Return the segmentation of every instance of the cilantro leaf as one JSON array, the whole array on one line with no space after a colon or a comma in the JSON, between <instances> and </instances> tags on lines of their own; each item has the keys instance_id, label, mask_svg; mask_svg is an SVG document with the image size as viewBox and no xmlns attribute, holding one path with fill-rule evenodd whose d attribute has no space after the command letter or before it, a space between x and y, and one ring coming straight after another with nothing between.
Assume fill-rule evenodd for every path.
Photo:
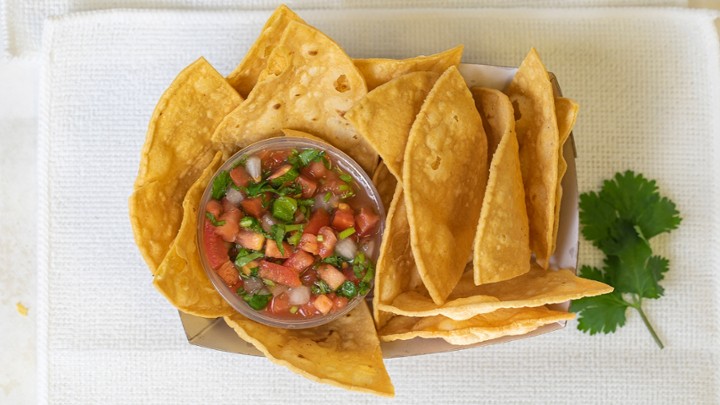
<instances>
[{"instance_id":1,"label":"cilantro leaf","mask_svg":"<svg viewBox=\"0 0 720 405\"><path fill-rule=\"evenodd\" d=\"M337 295L350 299L354 298L358 293L358 289L356 285L352 282L348 280L346 280L339 286L336 292Z\"/></svg>"},{"instance_id":2,"label":"cilantro leaf","mask_svg":"<svg viewBox=\"0 0 720 405\"><path fill-rule=\"evenodd\" d=\"M264 254L260 252L252 252L244 248L239 250L234 263L235 263L236 267L241 268L252 261L260 258L264 257Z\"/></svg>"},{"instance_id":3,"label":"cilantro leaf","mask_svg":"<svg viewBox=\"0 0 720 405\"><path fill-rule=\"evenodd\" d=\"M283 243L282 244L286 231L285 226L281 224L275 224L271 226L270 234L270 238L274 240L276 244L278 249L282 255L285 255Z\"/></svg>"},{"instance_id":4,"label":"cilantro leaf","mask_svg":"<svg viewBox=\"0 0 720 405\"><path fill-rule=\"evenodd\" d=\"M206 216L209 220L213 226L220 227L218 226L222 226L227 222L224 220L217 220L215 216L210 212L206 211Z\"/></svg>"},{"instance_id":5,"label":"cilantro leaf","mask_svg":"<svg viewBox=\"0 0 720 405\"><path fill-rule=\"evenodd\" d=\"M211 194L213 199L219 200L225 195L227 188L230 184L234 184L230 176L228 171L221 171L213 181Z\"/></svg>"},{"instance_id":6,"label":"cilantro leaf","mask_svg":"<svg viewBox=\"0 0 720 405\"><path fill-rule=\"evenodd\" d=\"M571 302L570 311L580 313L578 320L578 329L593 335L599 332L606 333L612 333L619 327L624 326L626 319L626 311L629 305L623 298L621 293L615 291L611 293L593 297L587 297ZM580 271L580 276L586 278L602 282L608 284L613 284L608 275L598 268L587 266L583 266Z\"/></svg>"},{"instance_id":7,"label":"cilantro leaf","mask_svg":"<svg viewBox=\"0 0 720 405\"><path fill-rule=\"evenodd\" d=\"M325 281L321 280L320 280L315 281L315 282L311 288L312 293L316 295L320 295L329 293L333 291Z\"/></svg>"}]
</instances>

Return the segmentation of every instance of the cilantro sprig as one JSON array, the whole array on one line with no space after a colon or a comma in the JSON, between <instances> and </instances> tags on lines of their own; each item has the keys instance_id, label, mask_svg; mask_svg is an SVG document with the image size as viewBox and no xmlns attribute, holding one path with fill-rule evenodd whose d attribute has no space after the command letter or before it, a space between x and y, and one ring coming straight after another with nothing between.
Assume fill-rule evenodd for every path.
<instances>
[{"instance_id":1,"label":"cilantro sprig","mask_svg":"<svg viewBox=\"0 0 720 405\"><path fill-rule=\"evenodd\" d=\"M608 334L625 325L627 308L632 308L638 311L644 323L658 346L663 349L664 345L658 336L642 306L644 299L658 299L665 293L660 283L669 268L669 260L653 254L649 241L653 237L677 228L681 219L674 203L659 194L656 182L631 171L615 174L613 179L605 181L600 192L588 192L580 195L580 218L583 236L606 255L602 269L584 265L579 272L582 277L599 281L614 286L614 291L605 295L583 298L572 302L570 310L579 314L578 329L593 335L600 332Z\"/></svg>"}]
</instances>

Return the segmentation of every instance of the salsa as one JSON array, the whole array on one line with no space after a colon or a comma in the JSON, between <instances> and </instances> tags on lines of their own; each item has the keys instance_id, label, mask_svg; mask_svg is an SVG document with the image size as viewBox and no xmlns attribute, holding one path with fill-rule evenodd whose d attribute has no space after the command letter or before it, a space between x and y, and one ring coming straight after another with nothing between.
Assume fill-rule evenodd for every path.
<instances>
[{"instance_id":1,"label":"salsa","mask_svg":"<svg viewBox=\"0 0 720 405\"><path fill-rule=\"evenodd\" d=\"M354 298L364 296L371 287L374 276L373 254L379 248L380 218L367 192L323 150L309 148L270 150L243 156L227 170L219 172L213 180L210 199L204 207L203 246L208 263L225 284L254 310L280 319L305 319L322 316L341 310Z\"/></svg>"}]
</instances>

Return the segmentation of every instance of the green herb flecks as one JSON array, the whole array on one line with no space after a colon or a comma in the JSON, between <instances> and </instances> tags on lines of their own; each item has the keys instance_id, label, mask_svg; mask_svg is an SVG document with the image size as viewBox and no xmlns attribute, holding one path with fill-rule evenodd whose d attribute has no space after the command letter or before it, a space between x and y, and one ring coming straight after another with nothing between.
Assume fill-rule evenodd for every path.
<instances>
[{"instance_id":1,"label":"green herb flecks","mask_svg":"<svg viewBox=\"0 0 720 405\"><path fill-rule=\"evenodd\" d=\"M229 174L230 173L226 171L222 171L214 178L212 186L212 198L218 200L222 198L225 194L227 189L230 184L234 184Z\"/></svg>"},{"instance_id":2,"label":"green herb flecks","mask_svg":"<svg viewBox=\"0 0 720 405\"><path fill-rule=\"evenodd\" d=\"M235 263L236 267L241 268L254 260L264 257L264 254L260 252L254 252L243 248L239 250L234 263Z\"/></svg>"},{"instance_id":3,"label":"green herb flecks","mask_svg":"<svg viewBox=\"0 0 720 405\"><path fill-rule=\"evenodd\" d=\"M358 287L352 281L346 280L348 281L343 282L340 286L336 291L336 295L342 296L346 298L351 299L358 295Z\"/></svg>"},{"instance_id":4,"label":"green herb flecks","mask_svg":"<svg viewBox=\"0 0 720 405\"><path fill-rule=\"evenodd\" d=\"M250 294L246 292L243 288L239 288L237 292L249 306L255 310L261 310L265 308L268 304L272 298L272 294Z\"/></svg>"},{"instance_id":5,"label":"green herb flecks","mask_svg":"<svg viewBox=\"0 0 720 405\"><path fill-rule=\"evenodd\" d=\"M293 181L299 176L299 172L295 167L291 167L288 171L274 179L270 180L270 183L275 186L281 186L285 184Z\"/></svg>"},{"instance_id":6,"label":"green herb flecks","mask_svg":"<svg viewBox=\"0 0 720 405\"><path fill-rule=\"evenodd\" d=\"M210 212L205 212L206 216L209 220L213 226L220 227L218 226L222 226L227 222L224 220L217 220L215 216Z\"/></svg>"},{"instance_id":7,"label":"green herb flecks","mask_svg":"<svg viewBox=\"0 0 720 405\"><path fill-rule=\"evenodd\" d=\"M316 295L320 295L329 293L333 291L330 287L325 281L321 280L317 280L313 285L311 288L311 292Z\"/></svg>"}]
</instances>

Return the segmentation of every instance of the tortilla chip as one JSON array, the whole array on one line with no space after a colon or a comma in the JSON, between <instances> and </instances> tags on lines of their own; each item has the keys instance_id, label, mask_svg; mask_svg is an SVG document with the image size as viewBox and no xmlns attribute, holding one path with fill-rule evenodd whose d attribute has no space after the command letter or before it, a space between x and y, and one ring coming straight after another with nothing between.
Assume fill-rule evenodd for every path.
<instances>
[{"instance_id":1,"label":"tortilla chip","mask_svg":"<svg viewBox=\"0 0 720 405\"><path fill-rule=\"evenodd\" d=\"M379 333L382 341L408 340L416 337L427 338L441 338L451 344L458 345L474 344L505 336L520 335L528 333L542 326L552 323L573 319L575 314L551 310L543 306L530 308L499 309L492 312L475 316L466 320L457 321L443 316L437 316L422 318L399 316L393 317Z\"/></svg>"},{"instance_id":2,"label":"tortilla chip","mask_svg":"<svg viewBox=\"0 0 720 405\"><path fill-rule=\"evenodd\" d=\"M345 116L359 133L373 146L395 177L401 180L403 159L409 133L415 119L422 106L423 102L440 74L433 72L415 72L400 76L378 87L369 93L349 111Z\"/></svg>"},{"instance_id":3,"label":"tortilla chip","mask_svg":"<svg viewBox=\"0 0 720 405\"><path fill-rule=\"evenodd\" d=\"M551 253L555 252L559 226L560 212L563 191L562 186L562 180L567 170L567 164L563 153L565 143L569 137L577 117L579 106L570 98L555 98L555 104L559 135L559 151L558 174L558 184L556 194L556 199L554 219L552 239L552 246Z\"/></svg>"},{"instance_id":4,"label":"tortilla chip","mask_svg":"<svg viewBox=\"0 0 720 405\"><path fill-rule=\"evenodd\" d=\"M263 27L259 36L246 54L241 62L227 78L227 80L243 97L247 97L256 83L261 72L266 68L268 58L272 51L280 40L285 30L289 23L295 21L301 23L305 23L301 18L285 5L280 5L268 19Z\"/></svg>"},{"instance_id":5,"label":"tortilla chip","mask_svg":"<svg viewBox=\"0 0 720 405\"><path fill-rule=\"evenodd\" d=\"M267 67L261 74L258 81L246 100L225 118L213 135L213 140L225 144L233 144L242 148L254 142L279 134L282 129L288 128L311 133L339 148L356 160L368 173L372 173L377 164L377 154L363 138L358 135L343 115L367 93L364 79L341 48L329 38L314 28L298 22L290 22L280 42L268 58Z\"/></svg>"},{"instance_id":6,"label":"tortilla chip","mask_svg":"<svg viewBox=\"0 0 720 405\"><path fill-rule=\"evenodd\" d=\"M292 137L303 138L311 140L318 142L326 143L326 141L312 134L306 132L285 128L287 129L282 129L283 134L288 137Z\"/></svg>"},{"instance_id":7,"label":"tortilla chip","mask_svg":"<svg viewBox=\"0 0 720 405\"><path fill-rule=\"evenodd\" d=\"M354 59L355 66L359 69L366 81L368 90L371 90L400 76L410 72L429 71L440 74L452 66L457 67L461 62L463 50L463 45L459 45L455 47L439 53L427 56L419 56L411 58L398 60L394 59L375 58L367 59Z\"/></svg>"},{"instance_id":8,"label":"tortilla chip","mask_svg":"<svg viewBox=\"0 0 720 405\"><path fill-rule=\"evenodd\" d=\"M476 228L479 217L488 174L487 151L487 140L483 129L481 117L476 109L472 96L457 68L451 66L437 81L425 101L411 130L404 156L403 183L410 227L412 251L421 277L431 296L438 305L443 303L450 294L460 278L471 253Z\"/></svg>"},{"instance_id":9,"label":"tortilla chip","mask_svg":"<svg viewBox=\"0 0 720 405\"><path fill-rule=\"evenodd\" d=\"M547 71L534 47L528 54L505 91L514 106L521 167L530 229L530 246L535 255L537 261L543 268L547 268L552 247L553 228L555 211L556 190L558 183L559 139L552 85Z\"/></svg>"},{"instance_id":10,"label":"tortilla chip","mask_svg":"<svg viewBox=\"0 0 720 405\"><path fill-rule=\"evenodd\" d=\"M210 162L218 148L209 141L215 128L227 114L240 104L242 99L215 69L205 59L200 58L182 71L161 97L151 119L141 157L140 166L133 193L129 200L130 216L136 243L150 269L154 273L167 252L179 228L182 216L181 203L188 189Z\"/></svg>"},{"instance_id":11,"label":"tortilla chip","mask_svg":"<svg viewBox=\"0 0 720 405\"><path fill-rule=\"evenodd\" d=\"M397 184L388 215L379 257L376 266L376 270L373 299L374 316L378 328L382 327L392 315L379 311L379 303L391 303L400 294L414 289L422 284L415 263L412 252L410 238L410 228L408 223L406 207L401 184Z\"/></svg>"},{"instance_id":12,"label":"tortilla chip","mask_svg":"<svg viewBox=\"0 0 720 405\"><path fill-rule=\"evenodd\" d=\"M334 385L342 388L385 396L394 396L394 389L384 365L379 341L367 305L363 302L347 314L327 324L309 329L283 329L271 327L254 322L236 313L225 318L226 323L244 340L252 344L273 362L314 381Z\"/></svg>"},{"instance_id":13,"label":"tortilla chip","mask_svg":"<svg viewBox=\"0 0 720 405\"><path fill-rule=\"evenodd\" d=\"M207 166L198 179L190 188L182 203L183 213L182 223L175 239L155 275L153 282L155 286L168 300L171 304L181 311L197 316L208 318L213 318L228 315L234 312L228 303L222 298L206 275L200 256L197 242L198 216L198 210L202 196L216 169L222 164L223 159L222 153L218 152L211 163Z\"/></svg>"},{"instance_id":14,"label":"tortilla chip","mask_svg":"<svg viewBox=\"0 0 720 405\"><path fill-rule=\"evenodd\" d=\"M386 210L390 207L394 197L395 191L398 181L383 162L380 163L373 174L372 181L378 191L381 200Z\"/></svg>"},{"instance_id":15,"label":"tortilla chip","mask_svg":"<svg viewBox=\"0 0 720 405\"><path fill-rule=\"evenodd\" d=\"M529 229L516 135L514 131L514 115L512 105L507 97L501 91L473 87L472 92L483 121L488 138L489 147L496 147L491 162L488 181L474 243L473 257L474 271L474 283L478 285L497 282L513 278L529 271L531 255L529 244Z\"/></svg>"},{"instance_id":16,"label":"tortilla chip","mask_svg":"<svg viewBox=\"0 0 720 405\"><path fill-rule=\"evenodd\" d=\"M547 271L534 264L528 273L506 281L478 286L474 284L472 271L466 272L446 302L440 305L434 303L427 291L418 289L398 295L391 304L379 303L378 309L400 315L419 317L442 315L457 320L464 320L480 314L491 312L501 308L538 307L547 304L554 304L585 297L601 295L613 291L613 288L603 283L578 277L569 269Z\"/></svg>"}]
</instances>

